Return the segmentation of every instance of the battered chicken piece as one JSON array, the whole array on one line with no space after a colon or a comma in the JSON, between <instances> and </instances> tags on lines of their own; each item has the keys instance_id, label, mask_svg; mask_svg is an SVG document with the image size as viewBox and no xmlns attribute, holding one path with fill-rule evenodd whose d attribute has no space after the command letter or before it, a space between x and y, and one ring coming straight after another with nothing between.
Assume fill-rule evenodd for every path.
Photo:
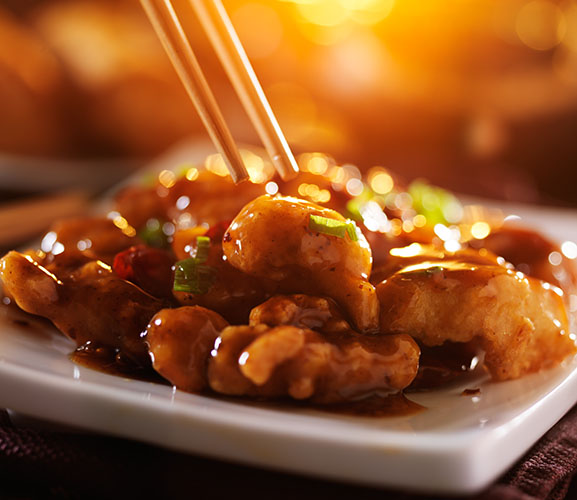
<instances>
[{"instance_id":1,"label":"battered chicken piece","mask_svg":"<svg viewBox=\"0 0 577 500\"><path fill-rule=\"evenodd\" d=\"M269 326L291 325L300 328L315 330L326 334L348 332L351 328L334 302L330 299L298 294L285 296L275 296L253 309L250 314L250 325L265 324Z\"/></svg>"},{"instance_id":2,"label":"battered chicken piece","mask_svg":"<svg viewBox=\"0 0 577 500\"><path fill-rule=\"evenodd\" d=\"M146 331L146 338L154 369L179 389L190 392L197 392L202 390L207 386L206 373L206 367L210 352L218 335L228 324L221 316L210 310L197 306L187 306L174 309L164 309L158 312L151 320Z\"/></svg>"},{"instance_id":3,"label":"battered chicken piece","mask_svg":"<svg viewBox=\"0 0 577 500\"><path fill-rule=\"evenodd\" d=\"M51 272L67 267L77 267L78 263L83 263L93 260L100 260L112 266L115 255L129 247L138 243L139 239L116 226L112 220L104 217L77 217L57 221L44 237L41 246L46 255L42 262L43 266L50 266Z\"/></svg>"},{"instance_id":4,"label":"battered chicken piece","mask_svg":"<svg viewBox=\"0 0 577 500\"><path fill-rule=\"evenodd\" d=\"M370 248L361 232L356 228L356 242L346 234L342 238L311 229L310 216L319 216L335 221L346 222L345 218L336 212L299 199L287 197L275 197L264 195L247 204L233 221L223 239L223 251L230 264L248 274L276 281L279 293L308 293L330 297L346 310L358 329L365 332L374 331L378 328L378 303L374 288L367 280L371 270L372 258Z\"/></svg>"},{"instance_id":5,"label":"battered chicken piece","mask_svg":"<svg viewBox=\"0 0 577 500\"><path fill-rule=\"evenodd\" d=\"M427 346L438 346L447 341L458 342L470 342L477 338L485 352L485 364L494 379L499 380L514 379L526 374L556 365L566 357L576 352L575 344L569 333L568 321L561 290L549 284L517 272L501 258L484 250L480 252L469 250L453 253L444 253L429 247L414 244L409 247L393 250L389 265L389 275L376 287L381 307L381 331L391 333L407 333Z\"/></svg>"},{"instance_id":6,"label":"battered chicken piece","mask_svg":"<svg viewBox=\"0 0 577 500\"><path fill-rule=\"evenodd\" d=\"M419 348L408 335L369 336L356 334L352 332L328 340L319 333L293 326L279 326L271 328L266 325L234 326L225 328L215 342L215 347L208 365L208 379L211 388L217 392L229 395L245 395L269 398L288 396L298 400L307 399L313 402L325 404L346 401L376 393L388 393L397 392L408 386L416 376L419 358Z\"/></svg>"},{"instance_id":7,"label":"battered chicken piece","mask_svg":"<svg viewBox=\"0 0 577 500\"><path fill-rule=\"evenodd\" d=\"M109 348L117 351L120 357L138 367L150 365L146 346L140 335L153 315L164 306L164 302L147 294L131 283L117 277L106 264L98 261L89 262L61 279L36 262L29 256L12 251L0 260L0 277L4 284L5 291L14 299L18 306L26 312L46 317L63 333L75 341L80 348L88 344L93 346Z\"/></svg>"},{"instance_id":8,"label":"battered chicken piece","mask_svg":"<svg viewBox=\"0 0 577 500\"><path fill-rule=\"evenodd\" d=\"M159 184L152 187L128 187L122 190L116 195L115 202L116 209L131 224L137 228L143 227L148 219L152 218L183 223L183 227L189 227L205 223L211 225L216 224L223 220L232 220L247 202L265 193L264 185L246 182L236 186L229 177L222 177L208 171L201 171L192 181L184 177L179 178L169 187Z\"/></svg>"}]
</instances>

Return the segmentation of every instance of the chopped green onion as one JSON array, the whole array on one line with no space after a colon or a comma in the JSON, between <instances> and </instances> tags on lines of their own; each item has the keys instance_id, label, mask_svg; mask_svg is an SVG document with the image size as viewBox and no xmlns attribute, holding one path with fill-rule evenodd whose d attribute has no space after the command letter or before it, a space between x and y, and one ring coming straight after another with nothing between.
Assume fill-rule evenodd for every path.
<instances>
[{"instance_id":1,"label":"chopped green onion","mask_svg":"<svg viewBox=\"0 0 577 500\"><path fill-rule=\"evenodd\" d=\"M309 215L309 228L314 231L329 235L335 236L343 239L347 233L352 241L357 241L358 239L356 231L356 225L353 220L340 221L316 215Z\"/></svg>"},{"instance_id":2,"label":"chopped green onion","mask_svg":"<svg viewBox=\"0 0 577 500\"><path fill-rule=\"evenodd\" d=\"M347 234L348 234L350 239L355 242L358 241L358 238L356 230L356 224L353 222L355 221L347 220L346 227Z\"/></svg>"},{"instance_id":3,"label":"chopped green onion","mask_svg":"<svg viewBox=\"0 0 577 500\"><path fill-rule=\"evenodd\" d=\"M340 238L344 238L346 231L346 222L342 221L339 221L320 216L314 215L310 215L309 224L309 229L325 234L339 237Z\"/></svg>"},{"instance_id":4,"label":"chopped green onion","mask_svg":"<svg viewBox=\"0 0 577 500\"><path fill-rule=\"evenodd\" d=\"M463 208L459 200L450 192L427 183L421 180L417 180L412 182L408 189L413 201L413 208L420 214L424 215L429 223L432 225L439 223L448 224L454 224L459 222L462 217Z\"/></svg>"},{"instance_id":5,"label":"chopped green onion","mask_svg":"<svg viewBox=\"0 0 577 500\"><path fill-rule=\"evenodd\" d=\"M198 236L196 239L197 245L195 258L199 264L206 262L208 258L211 242L210 237L204 236Z\"/></svg>"},{"instance_id":6,"label":"chopped green onion","mask_svg":"<svg viewBox=\"0 0 577 500\"><path fill-rule=\"evenodd\" d=\"M175 267L175 272L173 289L174 291L190 293L201 295L206 294L212 286L216 277L216 269L199 263L195 257L176 262Z\"/></svg>"},{"instance_id":7,"label":"chopped green onion","mask_svg":"<svg viewBox=\"0 0 577 500\"><path fill-rule=\"evenodd\" d=\"M184 260L178 261L175 265L175 271L173 289L175 291L203 295L207 293L213 285L216 278L217 269L203 264L208 260L211 241L209 236L198 236L196 239L197 245L196 252L196 256Z\"/></svg>"}]
</instances>

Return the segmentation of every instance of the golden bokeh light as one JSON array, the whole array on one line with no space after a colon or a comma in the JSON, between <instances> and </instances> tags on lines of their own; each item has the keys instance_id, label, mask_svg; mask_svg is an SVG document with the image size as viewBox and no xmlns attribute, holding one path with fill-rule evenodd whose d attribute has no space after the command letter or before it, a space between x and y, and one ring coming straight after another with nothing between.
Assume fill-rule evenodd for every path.
<instances>
[{"instance_id":1,"label":"golden bokeh light","mask_svg":"<svg viewBox=\"0 0 577 500\"><path fill-rule=\"evenodd\" d=\"M205 161L205 168L209 171L213 173L222 177L225 177L229 175L227 166L223 158L220 154L212 154L207 157Z\"/></svg>"},{"instance_id":2,"label":"golden bokeh light","mask_svg":"<svg viewBox=\"0 0 577 500\"><path fill-rule=\"evenodd\" d=\"M158 182L167 189L172 187L175 184L176 180L176 175L173 171L169 170L163 170L159 173L158 178Z\"/></svg>"},{"instance_id":3,"label":"golden bokeh light","mask_svg":"<svg viewBox=\"0 0 577 500\"><path fill-rule=\"evenodd\" d=\"M421 244L414 242L407 246L403 247L393 248L388 252L393 256L401 257L405 258L414 257L419 255L423 252L423 248Z\"/></svg>"},{"instance_id":4,"label":"golden bokeh light","mask_svg":"<svg viewBox=\"0 0 577 500\"><path fill-rule=\"evenodd\" d=\"M185 174L186 179L190 181L195 181L199 176L199 171L197 168L193 167L189 169L188 169Z\"/></svg>"},{"instance_id":5,"label":"golden bokeh light","mask_svg":"<svg viewBox=\"0 0 577 500\"><path fill-rule=\"evenodd\" d=\"M571 241L566 241L561 245L561 250L564 256L569 259L573 260L577 259L577 245L575 242Z\"/></svg>"},{"instance_id":6,"label":"golden bokeh light","mask_svg":"<svg viewBox=\"0 0 577 500\"><path fill-rule=\"evenodd\" d=\"M354 22L365 25L373 25L379 23L390 14L395 4L395 0L314 0L302 1L296 0L298 10L303 20L311 24L324 27L335 27L343 24L347 22Z\"/></svg>"},{"instance_id":7,"label":"golden bokeh light","mask_svg":"<svg viewBox=\"0 0 577 500\"><path fill-rule=\"evenodd\" d=\"M408 220L404 220L406 221L403 221L402 226L404 232L409 233L413 231L415 227L412 221Z\"/></svg>"},{"instance_id":8,"label":"golden bokeh light","mask_svg":"<svg viewBox=\"0 0 577 500\"><path fill-rule=\"evenodd\" d=\"M327 159L323 156L314 156L307 162L307 170L312 173L318 175L324 175L327 171L329 166Z\"/></svg>"},{"instance_id":9,"label":"golden bokeh light","mask_svg":"<svg viewBox=\"0 0 577 500\"><path fill-rule=\"evenodd\" d=\"M491 226L486 222L480 221L474 223L471 227L470 231L472 236L476 239L484 239L489 235L491 231Z\"/></svg>"},{"instance_id":10,"label":"golden bokeh light","mask_svg":"<svg viewBox=\"0 0 577 500\"><path fill-rule=\"evenodd\" d=\"M390 192L394 186L394 182L390 174L385 170L381 168L377 167L371 169L368 174L368 179L369 185L374 192L381 195L386 194Z\"/></svg>"},{"instance_id":11,"label":"golden bokeh light","mask_svg":"<svg viewBox=\"0 0 577 500\"><path fill-rule=\"evenodd\" d=\"M538 50L547 50L551 49L560 43L565 35L567 26L565 16L562 10L552 2L547 0L535 0L524 5L517 16L516 25L516 31L519 38L524 44L533 49Z\"/></svg>"},{"instance_id":12,"label":"golden bokeh light","mask_svg":"<svg viewBox=\"0 0 577 500\"><path fill-rule=\"evenodd\" d=\"M266 161L259 155L249 150L241 149L240 153L248 173L250 181L256 184L261 184L269 181L274 175L274 168L271 163Z\"/></svg>"},{"instance_id":13,"label":"golden bokeh light","mask_svg":"<svg viewBox=\"0 0 577 500\"><path fill-rule=\"evenodd\" d=\"M325 189L321 189L318 185L314 184L305 183L301 183L297 190L299 195L312 201L318 203L327 203L331 198L331 194L329 190Z\"/></svg>"},{"instance_id":14,"label":"golden bokeh light","mask_svg":"<svg viewBox=\"0 0 577 500\"><path fill-rule=\"evenodd\" d=\"M312 24L320 26L337 26L347 20L348 16L347 10L340 1L328 0L312 0L305 2L298 2L297 7L298 11L304 20Z\"/></svg>"},{"instance_id":15,"label":"golden bokeh light","mask_svg":"<svg viewBox=\"0 0 577 500\"><path fill-rule=\"evenodd\" d=\"M427 225L427 220L425 216L421 214L417 214L413 219L413 223L416 228L421 228Z\"/></svg>"}]
</instances>

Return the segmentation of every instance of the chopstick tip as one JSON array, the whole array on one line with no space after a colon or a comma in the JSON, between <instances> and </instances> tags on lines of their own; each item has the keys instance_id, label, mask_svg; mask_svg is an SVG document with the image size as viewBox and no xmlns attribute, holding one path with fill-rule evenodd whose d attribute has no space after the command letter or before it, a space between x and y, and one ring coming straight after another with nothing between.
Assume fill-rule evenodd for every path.
<instances>
[{"instance_id":1,"label":"chopstick tip","mask_svg":"<svg viewBox=\"0 0 577 500\"><path fill-rule=\"evenodd\" d=\"M299 172L299 168L297 163L292 154L284 155L277 154L271 157L272 162L280 176L284 181L290 180L296 177Z\"/></svg>"}]
</instances>

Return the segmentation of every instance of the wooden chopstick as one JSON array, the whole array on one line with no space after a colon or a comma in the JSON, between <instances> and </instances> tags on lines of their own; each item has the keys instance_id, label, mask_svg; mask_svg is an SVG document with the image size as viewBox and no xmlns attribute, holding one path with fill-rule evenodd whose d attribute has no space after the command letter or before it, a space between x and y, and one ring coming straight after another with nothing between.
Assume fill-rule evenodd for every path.
<instances>
[{"instance_id":1,"label":"wooden chopstick","mask_svg":"<svg viewBox=\"0 0 577 500\"><path fill-rule=\"evenodd\" d=\"M246 111L262 141L275 167L283 179L287 180L295 176L298 171L298 166L276 119L242 45L221 1L217 0L189 0L198 17Z\"/></svg>"},{"instance_id":2,"label":"wooden chopstick","mask_svg":"<svg viewBox=\"0 0 577 500\"><path fill-rule=\"evenodd\" d=\"M237 147L197 60L174 10L170 0L141 0L142 5L180 78L189 96L193 102L213 142L224 158L233 181L237 183L249 177Z\"/></svg>"},{"instance_id":3,"label":"wooden chopstick","mask_svg":"<svg viewBox=\"0 0 577 500\"><path fill-rule=\"evenodd\" d=\"M11 246L22 243L46 229L57 219L76 215L88 207L90 199L89 194L82 191L72 191L56 194L36 197L21 201L17 201L0 204L0 248Z\"/></svg>"}]
</instances>

